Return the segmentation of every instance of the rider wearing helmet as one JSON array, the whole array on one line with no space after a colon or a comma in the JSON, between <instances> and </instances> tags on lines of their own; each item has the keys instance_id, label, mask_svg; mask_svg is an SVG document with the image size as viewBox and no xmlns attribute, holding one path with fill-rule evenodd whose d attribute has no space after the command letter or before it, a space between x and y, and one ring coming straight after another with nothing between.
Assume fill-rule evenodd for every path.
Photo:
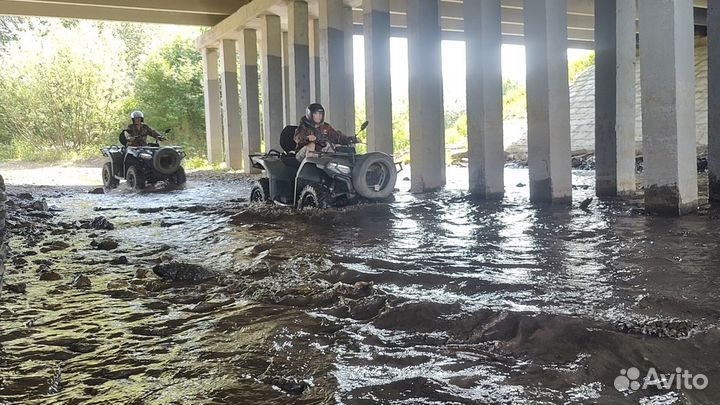
<instances>
[{"instance_id":1,"label":"rider wearing helmet","mask_svg":"<svg viewBox=\"0 0 720 405\"><path fill-rule=\"evenodd\" d=\"M294 136L296 144L296 158L301 161L304 159L308 151L316 152L316 146L320 151L327 152L332 151L332 144L342 144L346 145L358 142L357 138L353 136L347 136L336 130L328 123L324 121L325 113L324 107L318 103L312 103L307 107L305 116L302 117Z\"/></svg>"},{"instance_id":2,"label":"rider wearing helmet","mask_svg":"<svg viewBox=\"0 0 720 405\"><path fill-rule=\"evenodd\" d=\"M132 122L124 131L127 141L127 146L147 146L147 137L151 136L157 140L164 140L164 137L159 133L144 123L144 116L141 110L137 110L131 113L131 118Z\"/></svg>"}]
</instances>

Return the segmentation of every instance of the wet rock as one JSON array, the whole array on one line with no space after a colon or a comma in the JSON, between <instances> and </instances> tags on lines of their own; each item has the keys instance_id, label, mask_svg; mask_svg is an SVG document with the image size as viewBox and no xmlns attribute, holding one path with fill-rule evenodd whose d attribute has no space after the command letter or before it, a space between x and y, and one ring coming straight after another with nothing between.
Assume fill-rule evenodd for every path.
<instances>
[{"instance_id":1,"label":"wet rock","mask_svg":"<svg viewBox=\"0 0 720 405\"><path fill-rule=\"evenodd\" d=\"M12 262L13 266L17 267L21 267L27 265L28 261L25 258L17 256L19 257L13 257Z\"/></svg>"},{"instance_id":2,"label":"wet rock","mask_svg":"<svg viewBox=\"0 0 720 405\"><path fill-rule=\"evenodd\" d=\"M593 198L591 197L587 198L584 201L580 203L579 208L583 210L587 210L592 202L593 202Z\"/></svg>"},{"instance_id":3,"label":"wet rock","mask_svg":"<svg viewBox=\"0 0 720 405\"><path fill-rule=\"evenodd\" d=\"M64 250L69 248L70 244L66 242L58 240L50 242L49 242L44 245L40 250L42 253L46 253L51 251Z\"/></svg>"},{"instance_id":4,"label":"wet rock","mask_svg":"<svg viewBox=\"0 0 720 405\"><path fill-rule=\"evenodd\" d=\"M84 353L82 354L94 352L97 346L92 344L85 343L79 342L73 342L68 345L68 350L69 350L76 353Z\"/></svg>"},{"instance_id":5,"label":"wet rock","mask_svg":"<svg viewBox=\"0 0 720 405\"><path fill-rule=\"evenodd\" d=\"M520 182L521 183L517 183L516 187L517 187L521 188L527 186L524 183Z\"/></svg>"},{"instance_id":6,"label":"wet rock","mask_svg":"<svg viewBox=\"0 0 720 405\"><path fill-rule=\"evenodd\" d=\"M26 214L29 216L37 218L46 219L52 218L54 216L51 212L43 211L30 211Z\"/></svg>"},{"instance_id":7,"label":"wet rock","mask_svg":"<svg viewBox=\"0 0 720 405\"><path fill-rule=\"evenodd\" d=\"M90 279L86 276L82 274L77 274L73 279L71 283L72 286L76 288L89 288L91 287L91 283Z\"/></svg>"},{"instance_id":8,"label":"wet rock","mask_svg":"<svg viewBox=\"0 0 720 405\"><path fill-rule=\"evenodd\" d=\"M142 268L138 269L137 269L135 273L135 278L139 279L143 279L147 277L148 271L148 269Z\"/></svg>"},{"instance_id":9,"label":"wet rock","mask_svg":"<svg viewBox=\"0 0 720 405\"><path fill-rule=\"evenodd\" d=\"M306 382L302 381L291 380L284 377L273 376L273 377L264 378L264 382L279 388L284 392L290 395L294 395L298 396L302 394L309 386Z\"/></svg>"},{"instance_id":10,"label":"wet rock","mask_svg":"<svg viewBox=\"0 0 720 405\"><path fill-rule=\"evenodd\" d=\"M88 193L91 194L105 194L105 192L104 188L99 187L89 191Z\"/></svg>"},{"instance_id":11,"label":"wet rock","mask_svg":"<svg viewBox=\"0 0 720 405\"><path fill-rule=\"evenodd\" d=\"M30 207L32 210L37 211L48 211L49 209L48 205L46 201L47 200L41 199L43 200L37 200L32 203Z\"/></svg>"},{"instance_id":12,"label":"wet rock","mask_svg":"<svg viewBox=\"0 0 720 405\"><path fill-rule=\"evenodd\" d=\"M216 274L199 265L186 263L171 262L157 265L153 267L153 272L161 278L165 280L169 280L179 282L200 282L216 278Z\"/></svg>"},{"instance_id":13,"label":"wet rock","mask_svg":"<svg viewBox=\"0 0 720 405\"><path fill-rule=\"evenodd\" d=\"M142 214L147 213L157 213L162 211L165 209L162 207L153 207L149 208L141 208L137 209L137 212Z\"/></svg>"},{"instance_id":14,"label":"wet rock","mask_svg":"<svg viewBox=\"0 0 720 405\"><path fill-rule=\"evenodd\" d=\"M91 242L91 246L98 250L103 250L107 251L116 249L119 245L117 242L111 239L106 239L99 242L95 241Z\"/></svg>"},{"instance_id":15,"label":"wet rock","mask_svg":"<svg viewBox=\"0 0 720 405\"><path fill-rule=\"evenodd\" d=\"M7 290L18 294L25 294L26 292L26 283L18 283L14 284L6 284L5 287Z\"/></svg>"},{"instance_id":16,"label":"wet rock","mask_svg":"<svg viewBox=\"0 0 720 405\"><path fill-rule=\"evenodd\" d=\"M657 320L644 323L638 323L634 321L621 321L616 324L618 330L626 333L647 335L662 338L666 338L677 339L688 338L699 331L699 325L691 321L671 320L667 321L661 320Z\"/></svg>"},{"instance_id":17,"label":"wet rock","mask_svg":"<svg viewBox=\"0 0 720 405\"><path fill-rule=\"evenodd\" d=\"M160 223L160 227L171 227L177 225L181 225L185 223L184 221L179 221L175 222L167 221L162 220Z\"/></svg>"},{"instance_id":18,"label":"wet rock","mask_svg":"<svg viewBox=\"0 0 720 405\"><path fill-rule=\"evenodd\" d=\"M125 290L129 288L130 286L128 282L124 280L112 280L107 283L107 289L111 291Z\"/></svg>"},{"instance_id":19,"label":"wet rock","mask_svg":"<svg viewBox=\"0 0 720 405\"><path fill-rule=\"evenodd\" d=\"M129 261L127 257L125 256L120 256L116 258L115 258L110 261L110 264L115 265L128 265L129 263Z\"/></svg>"},{"instance_id":20,"label":"wet rock","mask_svg":"<svg viewBox=\"0 0 720 405\"><path fill-rule=\"evenodd\" d=\"M32 194L28 193L21 193L17 195L18 198L22 200L32 200L33 198Z\"/></svg>"},{"instance_id":21,"label":"wet rock","mask_svg":"<svg viewBox=\"0 0 720 405\"><path fill-rule=\"evenodd\" d=\"M60 274L54 271L50 270L44 270L40 272L39 280L44 281L56 281L61 279L62 278Z\"/></svg>"},{"instance_id":22,"label":"wet rock","mask_svg":"<svg viewBox=\"0 0 720 405\"><path fill-rule=\"evenodd\" d=\"M106 218L102 216L97 216L99 217L95 217L90 223L89 226L91 229L100 230L114 230L115 228L114 224L113 224Z\"/></svg>"}]
</instances>

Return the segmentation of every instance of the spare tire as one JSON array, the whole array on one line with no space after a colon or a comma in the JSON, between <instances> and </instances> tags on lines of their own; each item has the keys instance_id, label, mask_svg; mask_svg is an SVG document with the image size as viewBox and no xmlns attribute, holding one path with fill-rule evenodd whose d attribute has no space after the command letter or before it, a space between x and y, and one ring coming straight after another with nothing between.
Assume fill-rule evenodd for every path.
<instances>
[{"instance_id":1,"label":"spare tire","mask_svg":"<svg viewBox=\"0 0 720 405\"><path fill-rule=\"evenodd\" d=\"M354 168L352 173L353 185L357 193L361 196L370 199L383 199L388 197L393 193L397 178L397 173L394 162L390 156L384 153L379 152L375 152L366 155L360 160L358 165Z\"/></svg>"},{"instance_id":2,"label":"spare tire","mask_svg":"<svg viewBox=\"0 0 720 405\"><path fill-rule=\"evenodd\" d=\"M170 147L164 147L155 152L153 159L153 168L158 172L167 175L174 174L180 165L181 158L178 152L174 149Z\"/></svg>"}]
</instances>

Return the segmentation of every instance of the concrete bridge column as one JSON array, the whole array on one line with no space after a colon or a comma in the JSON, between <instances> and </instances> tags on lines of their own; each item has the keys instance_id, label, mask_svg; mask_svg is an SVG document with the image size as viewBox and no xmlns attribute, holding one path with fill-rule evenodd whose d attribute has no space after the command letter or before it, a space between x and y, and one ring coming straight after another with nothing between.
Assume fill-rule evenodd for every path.
<instances>
[{"instance_id":1,"label":"concrete bridge column","mask_svg":"<svg viewBox=\"0 0 720 405\"><path fill-rule=\"evenodd\" d=\"M355 134L355 99L354 76L354 42L353 38L354 32L354 26L352 10L350 7L344 7L343 12L344 18L345 58L346 83L345 108L345 123L344 128L349 133Z\"/></svg>"},{"instance_id":2,"label":"concrete bridge column","mask_svg":"<svg viewBox=\"0 0 720 405\"><path fill-rule=\"evenodd\" d=\"M237 70L237 64L236 41L225 39L220 41L220 55L222 70L222 96L225 162L229 168L236 169L241 169L243 160L243 142L241 129L239 96Z\"/></svg>"},{"instance_id":3,"label":"concrete bridge column","mask_svg":"<svg viewBox=\"0 0 720 405\"><path fill-rule=\"evenodd\" d=\"M296 123L296 119L291 119L290 102L290 93L289 52L289 41L287 32L282 32L282 52L283 74L283 79L282 83L283 91L284 121L284 125L292 125Z\"/></svg>"},{"instance_id":4,"label":"concrete bridge column","mask_svg":"<svg viewBox=\"0 0 720 405\"><path fill-rule=\"evenodd\" d=\"M347 132L345 125L345 113L346 91L348 87L346 81L345 55L344 10L343 3L335 0L319 0L320 16L320 55L321 99L325 105L326 111L326 120L334 125L343 132Z\"/></svg>"},{"instance_id":5,"label":"concrete bridge column","mask_svg":"<svg viewBox=\"0 0 720 405\"><path fill-rule=\"evenodd\" d=\"M525 0L524 9L526 53L527 66L528 158L530 185L530 199L534 202L567 203L571 202L571 172L569 94L567 56L567 0Z\"/></svg>"},{"instance_id":6,"label":"concrete bridge column","mask_svg":"<svg viewBox=\"0 0 720 405\"><path fill-rule=\"evenodd\" d=\"M595 136L596 162L596 191L598 196L614 197L635 192L635 112L636 94L635 89L636 71L635 67L636 53L636 0L605 0L595 2L596 95L596 132Z\"/></svg>"},{"instance_id":7,"label":"concrete bridge column","mask_svg":"<svg viewBox=\"0 0 720 405\"><path fill-rule=\"evenodd\" d=\"M212 164L216 164L222 162L223 158L222 120L219 76L218 69L218 53L217 49L211 48L205 48L203 51L204 85L205 119L206 125L207 155L208 161Z\"/></svg>"},{"instance_id":8,"label":"concrete bridge column","mask_svg":"<svg viewBox=\"0 0 720 405\"><path fill-rule=\"evenodd\" d=\"M435 0L407 0L409 84L410 145L411 163L411 192L420 193L435 190L444 186L446 182L443 89L440 16L439 11L439 2Z\"/></svg>"},{"instance_id":9,"label":"concrete bridge column","mask_svg":"<svg viewBox=\"0 0 720 405\"><path fill-rule=\"evenodd\" d=\"M252 168L248 154L253 153L259 153L261 150L261 132L260 125L258 67L257 64L258 55L257 48L257 34L255 29L243 29L241 33L241 50L240 54L241 72L241 97L242 101L241 116L244 149L243 154L243 167L245 173L253 173L258 171Z\"/></svg>"},{"instance_id":10,"label":"concrete bridge column","mask_svg":"<svg viewBox=\"0 0 720 405\"><path fill-rule=\"evenodd\" d=\"M465 25L466 46L468 139L469 151L469 191L484 198L501 198L504 193L504 166L505 160L503 140L503 103L501 47L502 43L501 22L501 0L477 0L464 2L464 15L474 22Z\"/></svg>"},{"instance_id":11,"label":"concrete bridge column","mask_svg":"<svg viewBox=\"0 0 720 405\"><path fill-rule=\"evenodd\" d=\"M310 103L310 78L308 5L305 1L293 1L288 4L288 11L289 21L288 25L289 55L289 85L290 107L290 122L297 123L300 117L304 115L306 108Z\"/></svg>"},{"instance_id":12,"label":"concrete bridge column","mask_svg":"<svg viewBox=\"0 0 720 405\"><path fill-rule=\"evenodd\" d=\"M321 89L321 47L320 43L321 39L320 28L320 21L317 19L311 19L309 22L309 44L310 66L310 98L311 102L323 103Z\"/></svg>"},{"instance_id":13,"label":"concrete bridge column","mask_svg":"<svg viewBox=\"0 0 720 405\"><path fill-rule=\"evenodd\" d=\"M369 151L379 151L393 155L392 108L391 81L390 28L389 0L363 0L364 20L365 72L366 94L366 109L369 122L367 141Z\"/></svg>"},{"instance_id":14,"label":"concrete bridge column","mask_svg":"<svg viewBox=\"0 0 720 405\"><path fill-rule=\"evenodd\" d=\"M694 40L693 0L639 0L640 20L640 48L644 168L645 186L644 191L646 210L660 214L680 215L694 211L698 206L698 192L696 162Z\"/></svg>"},{"instance_id":15,"label":"concrete bridge column","mask_svg":"<svg viewBox=\"0 0 720 405\"><path fill-rule=\"evenodd\" d=\"M720 0L708 0L708 104L708 161L709 183L709 197L711 201L720 201Z\"/></svg>"},{"instance_id":16,"label":"concrete bridge column","mask_svg":"<svg viewBox=\"0 0 720 405\"><path fill-rule=\"evenodd\" d=\"M281 150L279 139L283 126L284 115L283 110L284 105L283 90L282 42L281 21L278 15L265 15L264 19L262 40L263 86L263 115L265 151L272 149Z\"/></svg>"}]
</instances>

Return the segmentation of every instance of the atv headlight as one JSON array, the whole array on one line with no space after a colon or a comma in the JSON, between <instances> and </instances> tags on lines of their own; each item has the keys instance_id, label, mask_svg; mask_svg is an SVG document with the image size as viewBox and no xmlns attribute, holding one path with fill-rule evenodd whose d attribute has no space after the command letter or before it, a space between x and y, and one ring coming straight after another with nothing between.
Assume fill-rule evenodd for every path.
<instances>
[{"instance_id":1,"label":"atv headlight","mask_svg":"<svg viewBox=\"0 0 720 405\"><path fill-rule=\"evenodd\" d=\"M152 155L148 153L144 152L139 154L140 157L147 160L151 160L152 159Z\"/></svg>"},{"instance_id":2,"label":"atv headlight","mask_svg":"<svg viewBox=\"0 0 720 405\"><path fill-rule=\"evenodd\" d=\"M332 162L327 164L326 168L329 170L333 171L340 174L344 174L349 175L352 171L351 167L336 162Z\"/></svg>"}]
</instances>

